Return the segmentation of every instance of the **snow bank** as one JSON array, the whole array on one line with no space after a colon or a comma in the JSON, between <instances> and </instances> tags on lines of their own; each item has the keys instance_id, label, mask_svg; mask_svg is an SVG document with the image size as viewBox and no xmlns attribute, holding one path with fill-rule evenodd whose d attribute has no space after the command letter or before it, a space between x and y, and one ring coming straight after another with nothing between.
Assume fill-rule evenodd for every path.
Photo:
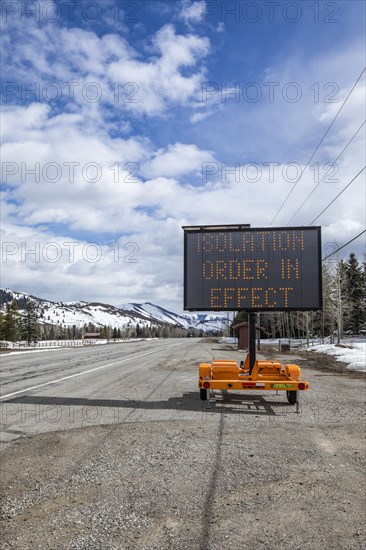
<instances>
[{"instance_id":1,"label":"snow bank","mask_svg":"<svg viewBox=\"0 0 366 550\"><path fill-rule=\"evenodd\" d=\"M334 344L319 344L307 349L308 351L312 351L324 353L334 356L338 360L348 364L347 369L366 372L366 342L347 344L346 345L350 347L339 347Z\"/></svg>"},{"instance_id":2,"label":"snow bank","mask_svg":"<svg viewBox=\"0 0 366 550\"><path fill-rule=\"evenodd\" d=\"M57 347L53 347L55 348L41 349L30 349L21 351L15 350L17 351L7 352L6 354L2 354L2 356L7 357L11 355L16 355L30 353L37 353L49 351L57 351L61 348Z\"/></svg>"},{"instance_id":3,"label":"snow bank","mask_svg":"<svg viewBox=\"0 0 366 550\"><path fill-rule=\"evenodd\" d=\"M238 339L234 337L222 337L219 339L219 343L237 344L238 343Z\"/></svg>"}]
</instances>

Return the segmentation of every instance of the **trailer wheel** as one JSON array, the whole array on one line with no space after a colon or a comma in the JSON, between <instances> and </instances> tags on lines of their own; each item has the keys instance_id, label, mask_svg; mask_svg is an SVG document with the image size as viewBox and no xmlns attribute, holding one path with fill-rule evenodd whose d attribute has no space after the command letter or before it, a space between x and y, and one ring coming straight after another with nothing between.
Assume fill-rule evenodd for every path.
<instances>
[{"instance_id":1,"label":"trailer wheel","mask_svg":"<svg viewBox=\"0 0 366 550\"><path fill-rule=\"evenodd\" d=\"M291 391L287 390L286 392L288 403L292 405L296 404L298 399L298 392L296 391Z\"/></svg>"},{"instance_id":2,"label":"trailer wheel","mask_svg":"<svg viewBox=\"0 0 366 550\"><path fill-rule=\"evenodd\" d=\"M206 401L209 400L209 391L208 389L200 388L200 398L202 401Z\"/></svg>"}]
</instances>

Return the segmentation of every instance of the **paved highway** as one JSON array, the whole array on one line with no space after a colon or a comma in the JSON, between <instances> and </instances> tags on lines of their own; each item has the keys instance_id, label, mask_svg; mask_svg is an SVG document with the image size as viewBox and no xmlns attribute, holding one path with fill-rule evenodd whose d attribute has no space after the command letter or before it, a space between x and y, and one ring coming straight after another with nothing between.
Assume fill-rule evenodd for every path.
<instances>
[{"instance_id":1,"label":"paved highway","mask_svg":"<svg viewBox=\"0 0 366 550\"><path fill-rule=\"evenodd\" d=\"M329 549L362 550L366 547L365 524L365 378L358 374L332 372L332 358L288 355L282 359L300 364L313 389L303 393L299 415L287 402L284 393L214 393L208 403L199 401L197 386L197 364L215 358L242 360L242 354L214 342L186 339L146 341L2 356L0 405L2 438L1 452L2 548L59 550L92 549L141 550L215 550L249 548L260 550Z\"/></svg>"},{"instance_id":2,"label":"paved highway","mask_svg":"<svg viewBox=\"0 0 366 550\"><path fill-rule=\"evenodd\" d=\"M115 344L4 355L1 359L1 389L0 400L2 431L2 441L5 442L27 434L58 430L73 427L113 422L121 420L127 416L136 418L136 401L140 399L151 400L157 396L166 395L167 389L161 389L164 384L171 385L167 378L179 377L175 387L181 389L182 374L177 372L180 363L195 346L192 339L171 339L130 342Z\"/></svg>"}]
</instances>

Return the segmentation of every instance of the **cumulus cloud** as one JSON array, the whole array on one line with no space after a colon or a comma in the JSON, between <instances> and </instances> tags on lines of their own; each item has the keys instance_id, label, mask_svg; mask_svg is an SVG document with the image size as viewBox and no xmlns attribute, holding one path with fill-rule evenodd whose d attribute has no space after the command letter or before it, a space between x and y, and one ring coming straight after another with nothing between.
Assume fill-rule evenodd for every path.
<instances>
[{"instance_id":1,"label":"cumulus cloud","mask_svg":"<svg viewBox=\"0 0 366 550\"><path fill-rule=\"evenodd\" d=\"M184 192L184 187L176 180L185 175L194 175L194 183L201 184L202 163L214 161L213 154L192 144L177 143L155 151L149 140L137 137L125 138L111 137L109 133L100 129L87 135L82 121L74 115L52 115L50 108L45 105L33 104L28 106L8 106L4 111L5 138L2 148L3 169L2 174L4 183L13 188L5 193L5 199L15 200L20 204L16 214L19 222L30 224L43 224L52 223L67 224L70 229L78 230L119 232L126 226L133 231L143 227L139 207L154 208L164 212L164 217L174 215L176 196ZM156 215L156 209L150 216Z\"/></svg>"},{"instance_id":2,"label":"cumulus cloud","mask_svg":"<svg viewBox=\"0 0 366 550\"><path fill-rule=\"evenodd\" d=\"M180 14L180 18L184 20L187 24L201 22L203 18L206 11L206 2L203 0L190 3L192 2L183 1L182 8Z\"/></svg>"},{"instance_id":3,"label":"cumulus cloud","mask_svg":"<svg viewBox=\"0 0 366 550\"><path fill-rule=\"evenodd\" d=\"M171 24L165 25L151 36L151 56L143 58L123 37L112 34L100 36L93 32L78 28L66 28L50 26L38 28L31 24L25 27L22 33L17 28L6 35L7 49L3 50L4 66L12 67L8 74L4 74L6 102L20 100L47 101L53 106L52 98L56 97L69 110L81 109L90 116L96 115L96 104L106 105L118 111L125 111L137 115L160 115L172 104L188 104L196 99L199 94L204 73L200 63L210 50L209 39L192 34L178 35Z\"/></svg>"},{"instance_id":4,"label":"cumulus cloud","mask_svg":"<svg viewBox=\"0 0 366 550\"><path fill-rule=\"evenodd\" d=\"M145 164L142 171L144 175L149 178L154 178L160 176L173 177L180 177L186 174L197 173L202 173L202 166L204 162L210 162L214 161L213 153L206 151L201 151L196 145L190 144L177 143L169 146L166 150L158 150L154 155L153 159Z\"/></svg>"}]
</instances>

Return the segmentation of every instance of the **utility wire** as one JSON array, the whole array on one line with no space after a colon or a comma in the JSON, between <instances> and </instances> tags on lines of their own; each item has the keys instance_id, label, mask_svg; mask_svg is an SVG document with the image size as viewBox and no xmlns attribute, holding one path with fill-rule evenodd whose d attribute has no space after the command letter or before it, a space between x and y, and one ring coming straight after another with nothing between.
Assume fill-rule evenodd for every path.
<instances>
[{"instance_id":1,"label":"utility wire","mask_svg":"<svg viewBox=\"0 0 366 550\"><path fill-rule=\"evenodd\" d=\"M290 190L286 197L277 211L270 224L271 226L286 203L292 193L299 182L304 172L307 168L327 135L335 122L346 103L356 86L360 80L366 68L364 67L352 88L346 97L337 113L318 144L316 148L308 160L306 165L301 172L300 175Z\"/></svg>"},{"instance_id":2,"label":"utility wire","mask_svg":"<svg viewBox=\"0 0 366 550\"><path fill-rule=\"evenodd\" d=\"M334 203L337 199L355 180L365 169L366 168L366 164L351 181L340 191L337 195L317 216L317 217L312 220L309 225L313 225L318 218Z\"/></svg>"},{"instance_id":3,"label":"utility wire","mask_svg":"<svg viewBox=\"0 0 366 550\"><path fill-rule=\"evenodd\" d=\"M287 226L288 226L304 205L316 190L323 181L326 175L325 173L323 177L309 194L306 198L293 215L287 224ZM344 152L348 147L356 136L360 131L364 125L365 125L366 121L364 121L345 146L339 154L332 164L334 165L343 154Z\"/></svg>"},{"instance_id":4,"label":"utility wire","mask_svg":"<svg viewBox=\"0 0 366 550\"><path fill-rule=\"evenodd\" d=\"M346 243L330 254L324 258L323 259L322 261L324 261L335 254L336 253L347 246L347 245L351 243L357 239L361 236L366 232L366 229L359 234L355 237Z\"/></svg>"}]
</instances>

